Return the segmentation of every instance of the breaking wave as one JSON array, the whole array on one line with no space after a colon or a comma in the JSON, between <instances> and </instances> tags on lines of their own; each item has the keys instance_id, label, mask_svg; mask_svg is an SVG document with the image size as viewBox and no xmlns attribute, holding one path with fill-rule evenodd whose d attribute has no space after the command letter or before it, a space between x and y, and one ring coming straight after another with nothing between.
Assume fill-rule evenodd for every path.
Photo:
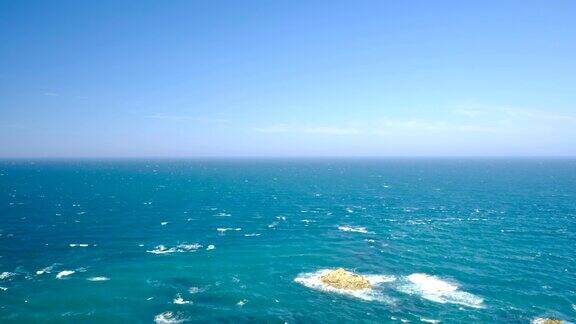
<instances>
[{"instance_id":1,"label":"breaking wave","mask_svg":"<svg viewBox=\"0 0 576 324\"><path fill-rule=\"evenodd\" d=\"M158 324L172 324L183 323L187 319L182 317L183 316L179 313L175 313L170 311L167 311L162 313L155 316L154 318L154 322Z\"/></svg>"},{"instance_id":2,"label":"breaking wave","mask_svg":"<svg viewBox=\"0 0 576 324\"><path fill-rule=\"evenodd\" d=\"M431 301L439 303L446 303L457 304L474 308L485 308L483 298L467 292L460 290L459 286L451 282L446 281L434 276L422 273L414 273L402 278L392 285L388 286L400 292L418 296ZM358 290L353 290L336 288L328 285L322 282L321 277L334 269L322 269L315 272L300 274L293 280L309 288L321 291L346 295L368 301L377 301L393 303L393 299L387 296L382 293L382 284L396 282L396 277L392 275L363 275L371 284L373 288Z\"/></svg>"},{"instance_id":3,"label":"breaking wave","mask_svg":"<svg viewBox=\"0 0 576 324\"><path fill-rule=\"evenodd\" d=\"M239 231L242 229L240 228L218 228L216 229L220 234L224 234L225 232L234 230L235 231Z\"/></svg>"},{"instance_id":4,"label":"breaking wave","mask_svg":"<svg viewBox=\"0 0 576 324\"><path fill-rule=\"evenodd\" d=\"M57 280L58 279L63 279L63 278L71 275L75 273L77 271L69 270L64 270L60 272L56 275Z\"/></svg>"},{"instance_id":5,"label":"breaking wave","mask_svg":"<svg viewBox=\"0 0 576 324\"><path fill-rule=\"evenodd\" d=\"M0 274L0 280L4 280L9 278L16 275L14 274L16 273L8 272L3 272L1 273Z\"/></svg>"},{"instance_id":6,"label":"breaking wave","mask_svg":"<svg viewBox=\"0 0 576 324\"><path fill-rule=\"evenodd\" d=\"M184 300L181 295L182 294L177 294L173 301L174 304L184 305L185 304L192 304L192 301Z\"/></svg>"},{"instance_id":7,"label":"breaking wave","mask_svg":"<svg viewBox=\"0 0 576 324\"><path fill-rule=\"evenodd\" d=\"M203 247L199 244L197 243L193 243L195 244L181 244L174 247L168 248L164 245L160 245L156 246L153 250L147 250L146 252L154 254L164 254L175 253L194 252Z\"/></svg>"},{"instance_id":8,"label":"breaking wave","mask_svg":"<svg viewBox=\"0 0 576 324\"><path fill-rule=\"evenodd\" d=\"M82 243L72 243L68 245L71 247L88 247L89 245L90 244Z\"/></svg>"},{"instance_id":9,"label":"breaking wave","mask_svg":"<svg viewBox=\"0 0 576 324\"><path fill-rule=\"evenodd\" d=\"M399 287L400 291L405 293L418 295L425 299L439 303L449 303L462 305L475 308L484 308L483 299L477 296L467 292L461 291L457 285L434 276L423 273L413 273L406 277L407 283Z\"/></svg>"},{"instance_id":10,"label":"breaking wave","mask_svg":"<svg viewBox=\"0 0 576 324\"><path fill-rule=\"evenodd\" d=\"M369 233L366 227L358 226L357 227L349 226L343 225L345 226L338 226L338 229L341 231L350 232L354 232L366 234Z\"/></svg>"}]
</instances>

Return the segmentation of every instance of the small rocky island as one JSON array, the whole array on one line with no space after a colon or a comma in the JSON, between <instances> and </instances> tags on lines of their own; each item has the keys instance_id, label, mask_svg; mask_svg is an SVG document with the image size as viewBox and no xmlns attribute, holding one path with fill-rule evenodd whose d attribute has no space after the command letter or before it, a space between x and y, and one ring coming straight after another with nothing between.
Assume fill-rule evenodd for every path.
<instances>
[{"instance_id":1,"label":"small rocky island","mask_svg":"<svg viewBox=\"0 0 576 324\"><path fill-rule=\"evenodd\" d=\"M542 324L561 324L565 323L564 321L557 319L552 319L548 318L550 319L544 319L542 322Z\"/></svg>"},{"instance_id":2,"label":"small rocky island","mask_svg":"<svg viewBox=\"0 0 576 324\"><path fill-rule=\"evenodd\" d=\"M342 268L337 269L329 272L321 276L321 281L325 284L335 288L341 289L358 290L369 289L372 287L368 279L360 275L355 274Z\"/></svg>"}]
</instances>

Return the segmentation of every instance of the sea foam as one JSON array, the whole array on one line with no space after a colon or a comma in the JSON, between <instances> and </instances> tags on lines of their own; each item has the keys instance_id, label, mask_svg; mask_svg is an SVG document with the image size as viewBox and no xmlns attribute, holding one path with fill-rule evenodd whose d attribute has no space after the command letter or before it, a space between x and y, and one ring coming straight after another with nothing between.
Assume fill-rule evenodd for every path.
<instances>
[{"instance_id":1,"label":"sea foam","mask_svg":"<svg viewBox=\"0 0 576 324\"><path fill-rule=\"evenodd\" d=\"M90 244L82 243L72 243L68 245L71 247L88 247L89 245Z\"/></svg>"},{"instance_id":2,"label":"sea foam","mask_svg":"<svg viewBox=\"0 0 576 324\"><path fill-rule=\"evenodd\" d=\"M50 273L52 271L53 267L54 266L49 266L47 267L46 267L40 270L36 271L36 275L41 275L46 273Z\"/></svg>"},{"instance_id":3,"label":"sea foam","mask_svg":"<svg viewBox=\"0 0 576 324\"><path fill-rule=\"evenodd\" d=\"M167 311L162 313L155 316L154 318L154 322L158 324L173 324L182 323L187 320L185 319L187 318L183 318L181 314L172 312L171 311Z\"/></svg>"},{"instance_id":4,"label":"sea foam","mask_svg":"<svg viewBox=\"0 0 576 324\"><path fill-rule=\"evenodd\" d=\"M423 273L413 273L406 277L407 284L400 286L399 291L410 294L416 294L427 300L440 303L449 303L462 305L475 308L484 308L483 299L477 296L467 292L461 291L457 285L434 276Z\"/></svg>"},{"instance_id":5,"label":"sea foam","mask_svg":"<svg viewBox=\"0 0 576 324\"><path fill-rule=\"evenodd\" d=\"M162 254L177 253L194 252L203 247L199 244L198 243L188 244L184 243L186 244L181 244L174 247L168 248L164 245L160 245L156 246L153 250L147 250L146 252L154 254Z\"/></svg>"},{"instance_id":6,"label":"sea foam","mask_svg":"<svg viewBox=\"0 0 576 324\"><path fill-rule=\"evenodd\" d=\"M0 274L0 280L4 280L9 278L16 275L14 274L16 273L8 272L3 272L1 273Z\"/></svg>"},{"instance_id":7,"label":"sea foam","mask_svg":"<svg viewBox=\"0 0 576 324\"><path fill-rule=\"evenodd\" d=\"M344 226L338 226L338 229L341 231L350 232L354 232L366 234L369 233L366 228L367 227L363 227L359 226L355 227L343 225Z\"/></svg>"},{"instance_id":8,"label":"sea foam","mask_svg":"<svg viewBox=\"0 0 576 324\"><path fill-rule=\"evenodd\" d=\"M232 231L230 230L239 231L242 229L240 228L219 228L215 229L221 234L223 234L227 231Z\"/></svg>"},{"instance_id":9,"label":"sea foam","mask_svg":"<svg viewBox=\"0 0 576 324\"><path fill-rule=\"evenodd\" d=\"M536 318L531 321L531 324L546 324L548 320L549 322L550 320L550 318ZM572 324L571 322L567 322L567 321L560 320L560 323L565 324Z\"/></svg>"},{"instance_id":10,"label":"sea foam","mask_svg":"<svg viewBox=\"0 0 576 324\"><path fill-rule=\"evenodd\" d=\"M177 294L173 301L174 304L184 305L185 304L192 304L192 301L190 301L184 300L180 294Z\"/></svg>"},{"instance_id":11,"label":"sea foam","mask_svg":"<svg viewBox=\"0 0 576 324\"><path fill-rule=\"evenodd\" d=\"M71 275L75 273L75 271L71 270L66 270L59 272L56 276L57 279L63 279L63 278Z\"/></svg>"},{"instance_id":12,"label":"sea foam","mask_svg":"<svg viewBox=\"0 0 576 324\"><path fill-rule=\"evenodd\" d=\"M241 307L245 305L248 301L249 300L244 299L242 300L241 300L236 304Z\"/></svg>"},{"instance_id":13,"label":"sea foam","mask_svg":"<svg viewBox=\"0 0 576 324\"><path fill-rule=\"evenodd\" d=\"M384 295L377 289L380 284L393 282L397 279L393 276L387 275L361 275L369 281L373 288L358 290L341 289L330 286L322 282L321 277L334 269L322 269L315 272L307 273L302 273L297 276L294 281L312 289L320 291L341 294L361 299L367 301L376 301L388 303L392 303L394 301L389 297Z\"/></svg>"}]
</instances>

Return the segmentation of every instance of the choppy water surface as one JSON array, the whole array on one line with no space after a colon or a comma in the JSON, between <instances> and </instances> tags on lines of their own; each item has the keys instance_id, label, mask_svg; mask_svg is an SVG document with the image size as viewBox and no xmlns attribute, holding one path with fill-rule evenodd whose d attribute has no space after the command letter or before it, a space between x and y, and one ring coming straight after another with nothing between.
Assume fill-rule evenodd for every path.
<instances>
[{"instance_id":1,"label":"choppy water surface","mask_svg":"<svg viewBox=\"0 0 576 324\"><path fill-rule=\"evenodd\" d=\"M322 322L491 322L526 323L546 316L572 321L576 318L576 160L508 160L286 160L94 161L0 161L0 322L139 322L176 323L189 321L309 323ZM324 286L318 278L324 271L342 266L367 276L375 288L353 293Z\"/></svg>"}]
</instances>

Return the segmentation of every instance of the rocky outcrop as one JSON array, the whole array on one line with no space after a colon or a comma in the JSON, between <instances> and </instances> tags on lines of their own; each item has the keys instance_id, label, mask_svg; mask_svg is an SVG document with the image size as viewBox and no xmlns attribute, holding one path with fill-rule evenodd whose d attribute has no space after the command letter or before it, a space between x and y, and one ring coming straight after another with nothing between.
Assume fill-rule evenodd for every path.
<instances>
[{"instance_id":1,"label":"rocky outcrop","mask_svg":"<svg viewBox=\"0 0 576 324\"><path fill-rule=\"evenodd\" d=\"M542 322L542 324L563 324L564 322L564 321L557 319L544 319Z\"/></svg>"},{"instance_id":2,"label":"rocky outcrop","mask_svg":"<svg viewBox=\"0 0 576 324\"><path fill-rule=\"evenodd\" d=\"M323 283L332 287L342 289L357 290L368 289L372 287L368 279L360 275L355 274L342 268L337 269L325 274L320 278Z\"/></svg>"}]
</instances>

